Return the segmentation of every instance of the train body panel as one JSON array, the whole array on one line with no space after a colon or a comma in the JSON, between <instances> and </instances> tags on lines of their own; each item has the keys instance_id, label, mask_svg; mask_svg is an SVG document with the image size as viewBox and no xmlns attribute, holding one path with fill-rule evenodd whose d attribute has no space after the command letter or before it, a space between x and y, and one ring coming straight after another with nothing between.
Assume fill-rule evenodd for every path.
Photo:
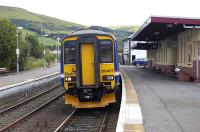
<instances>
[{"instance_id":1,"label":"train body panel","mask_svg":"<svg viewBox=\"0 0 200 132\"><path fill-rule=\"evenodd\" d=\"M65 94L65 104L69 104L73 106L73 107L80 108L95 108L108 106L109 104L114 103L116 102L115 93L113 92L108 94L107 94L101 98L101 101L92 101L84 102L80 102L78 98L73 96L69 94Z\"/></svg>"},{"instance_id":2,"label":"train body panel","mask_svg":"<svg viewBox=\"0 0 200 132\"><path fill-rule=\"evenodd\" d=\"M76 82L75 77L76 79L76 65L74 64L66 64L68 65L64 65L64 70L65 74L64 75L65 79L64 88L67 89L73 86L73 84L77 83ZM72 80L69 79L70 77L71 79Z\"/></svg>"},{"instance_id":3,"label":"train body panel","mask_svg":"<svg viewBox=\"0 0 200 132\"><path fill-rule=\"evenodd\" d=\"M111 103L115 103L117 100L116 94L118 94L117 90L119 86L120 80L119 68L117 52L117 45L116 40L112 36L102 32L97 31L93 32L90 31L85 33L76 33L63 39L62 44L62 49L61 56L62 54L61 74L62 72L61 81L63 86L66 91L64 98L66 104L70 104L77 108L83 108L104 107Z\"/></svg>"},{"instance_id":4,"label":"train body panel","mask_svg":"<svg viewBox=\"0 0 200 132\"><path fill-rule=\"evenodd\" d=\"M81 47L81 67L82 73L85 73L83 74L82 75L82 82L83 86L94 85L95 85L95 75L94 66L95 68L94 63L94 48L93 44L82 44Z\"/></svg>"},{"instance_id":5,"label":"train body panel","mask_svg":"<svg viewBox=\"0 0 200 132\"><path fill-rule=\"evenodd\" d=\"M114 78L115 74L114 63L101 63L100 66L100 75L101 79L100 77L100 83L101 81L103 85L106 86L110 86L112 90L113 88L114 90L115 84L115 76ZM106 78L106 77L110 77L114 79L108 81Z\"/></svg>"}]
</instances>

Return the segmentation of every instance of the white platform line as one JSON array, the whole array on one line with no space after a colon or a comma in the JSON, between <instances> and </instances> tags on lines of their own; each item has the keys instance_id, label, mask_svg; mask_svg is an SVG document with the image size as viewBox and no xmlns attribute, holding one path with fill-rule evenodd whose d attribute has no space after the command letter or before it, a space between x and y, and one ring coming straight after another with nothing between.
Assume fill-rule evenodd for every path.
<instances>
[{"instance_id":1,"label":"white platform line","mask_svg":"<svg viewBox=\"0 0 200 132\"><path fill-rule=\"evenodd\" d=\"M25 81L18 83L13 84L1 87L0 86L0 91L1 91L12 88L12 87L16 87L22 85L33 82L34 81L40 80L46 78L56 75L59 75L59 72L55 72L55 73L48 75L43 76L38 78L33 79L29 79L26 81Z\"/></svg>"},{"instance_id":2,"label":"white platform line","mask_svg":"<svg viewBox=\"0 0 200 132\"><path fill-rule=\"evenodd\" d=\"M122 79L122 98L121 102L120 111L117 124L116 132L121 132L125 131L125 130L124 126L127 125L142 125L143 127L143 120L141 110L139 103L139 102L136 104L127 104L126 101L126 88L124 78L121 73ZM144 131L143 129L140 131ZM135 130L131 130L129 131L133 131Z\"/></svg>"}]
</instances>

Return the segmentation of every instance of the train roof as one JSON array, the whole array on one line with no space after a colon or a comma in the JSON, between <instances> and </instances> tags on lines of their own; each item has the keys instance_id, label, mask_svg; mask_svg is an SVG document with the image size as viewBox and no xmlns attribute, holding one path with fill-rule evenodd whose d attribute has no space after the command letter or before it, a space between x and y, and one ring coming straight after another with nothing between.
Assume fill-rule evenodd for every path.
<instances>
[{"instance_id":1,"label":"train roof","mask_svg":"<svg viewBox=\"0 0 200 132\"><path fill-rule=\"evenodd\" d=\"M80 31L74 32L74 33L66 37L67 38L72 36L85 35L93 34L98 35L104 35L111 36L115 41L116 39L113 34L101 31L97 30L82 30Z\"/></svg>"}]
</instances>

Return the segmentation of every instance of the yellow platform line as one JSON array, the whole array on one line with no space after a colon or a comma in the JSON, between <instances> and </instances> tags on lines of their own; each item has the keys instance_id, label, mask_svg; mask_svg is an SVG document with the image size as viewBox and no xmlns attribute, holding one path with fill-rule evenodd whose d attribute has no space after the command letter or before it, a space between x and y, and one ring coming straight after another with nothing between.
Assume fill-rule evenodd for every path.
<instances>
[{"instance_id":1,"label":"yellow platform line","mask_svg":"<svg viewBox=\"0 0 200 132\"><path fill-rule=\"evenodd\" d=\"M141 109L139 103L138 97L135 89L132 82L129 78L125 72L121 71L122 75L122 100L121 104L119 117L116 131L119 132L123 132L121 131L128 132L144 132L143 120L142 118Z\"/></svg>"}]
</instances>

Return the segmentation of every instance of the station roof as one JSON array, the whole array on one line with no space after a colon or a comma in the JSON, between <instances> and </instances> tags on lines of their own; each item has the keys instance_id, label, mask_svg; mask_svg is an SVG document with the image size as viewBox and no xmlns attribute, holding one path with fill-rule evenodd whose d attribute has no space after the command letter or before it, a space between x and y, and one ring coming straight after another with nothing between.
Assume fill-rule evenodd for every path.
<instances>
[{"instance_id":1,"label":"station roof","mask_svg":"<svg viewBox=\"0 0 200 132\"><path fill-rule=\"evenodd\" d=\"M194 18L190 18L172 17L167 17L155 16L151 16L141 27L133 36L132 40L137 41L155 41L168 37L170 37L180 32L188 29L189 28L200 28L200 19Z\"/></svg>"},{"instance_id":2,"label":"station roof","mask_svg":"<svg viewBox=\"0 0 200 132\"><path fill-rule=\"evenodd\" d=\"M158 45L157 42L135 42L133 46L130 48L135 49L147 50L150 49L157 49Z\"/></svg>"},{"instance_id":3,"label":"station roof","mask_svg":"<svg viewBox=\"0 0 200 132\"><path fill-rule=\"evenodd\" d=\"M134 33L130 35L124 39L122 40L125 41L133 38L134 34Z\"/></svg>"}]
</instances>

